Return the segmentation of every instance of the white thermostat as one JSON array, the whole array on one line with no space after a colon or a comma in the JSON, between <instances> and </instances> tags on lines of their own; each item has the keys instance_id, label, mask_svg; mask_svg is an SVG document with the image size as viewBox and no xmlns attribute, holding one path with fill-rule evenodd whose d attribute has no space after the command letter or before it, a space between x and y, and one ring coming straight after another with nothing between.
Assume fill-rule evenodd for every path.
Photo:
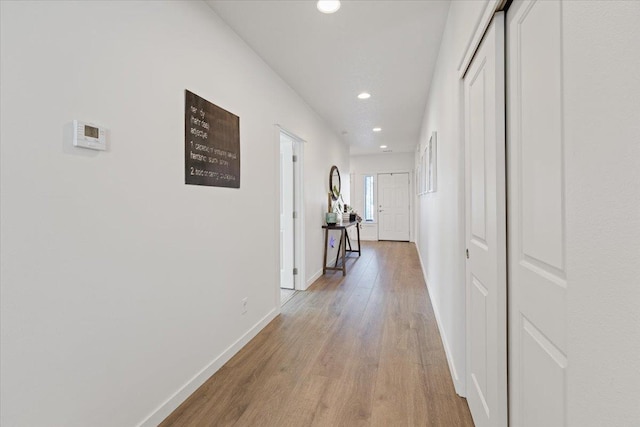
<instances>
[{"instance_id":1,"label":"white thermostat","mask_svg":"<svg viewBox=\"0 0 640 427\"><path fill-rule=\"evenodd\" d=\"M73 145L79 147L97 150L106 150L106 135L107 129L96 125L84 122L75 119L73 123L74 127L73 140Z\"/></svg>"}]
</instances>

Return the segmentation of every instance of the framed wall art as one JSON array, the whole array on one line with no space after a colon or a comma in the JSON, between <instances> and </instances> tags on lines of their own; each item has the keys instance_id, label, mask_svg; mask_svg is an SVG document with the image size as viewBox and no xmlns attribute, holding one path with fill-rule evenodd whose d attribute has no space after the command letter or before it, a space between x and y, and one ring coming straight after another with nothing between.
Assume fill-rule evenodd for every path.
<instances>
[{"instance_id":1,"label":"framed wall art","mask_svg":"<svg viewBox=\"0 0 640 427\"><path fill-rule=\"evenodd\" d=\"M426 173L427 177L426 184L426 192L428 193L437 192L437 132L433 131L429 140L426 148L427 166L428 169Z\"/></svg>"}]
</instances>

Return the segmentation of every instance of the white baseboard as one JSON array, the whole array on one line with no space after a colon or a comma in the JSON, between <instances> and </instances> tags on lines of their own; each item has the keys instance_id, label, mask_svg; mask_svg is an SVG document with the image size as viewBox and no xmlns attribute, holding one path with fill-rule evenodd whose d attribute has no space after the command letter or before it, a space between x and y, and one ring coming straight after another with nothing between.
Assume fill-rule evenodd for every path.
<instances>
[{"instance_id":1,"label":"white baseboard","mask_svg":"<svg viewBox=\"0 0 640 427\"><path fill-rule=\"evenodd\" d=\"M138 424L138 427L156 427L209 378L215 373L279 314L280 312L279 308L274 308L248 331L221 354L206 366L163 403L146 418Z\"/></svg>"},{"instance_id":2,"label":"white baseboard","mask_svg":"<svg viewBox=\"0 0 640 427\"><path fill-rule=\"evenodd\" d=\"M305 290L313 284L316 280L322 276L322 268L320 269L308 279L303 290Z\"/></svg>"},{"instance_id":3,"label":"white baseboard","mask_svg":"<svg viewBox=\"0 0 640 427\"><path fill-rule=\"evenodd\" d=\"M454 362L446 334L442 323L441 318L437 304L432 297L433 293L431 288L429 285L430 281L428 279L421 254L418 246L416 243L416 247L425 282L429 293L436 320L442 341L451 375L453 380L455 390L458 395L462 397L466 397L466 389L464 383L459 376Z\"/></svg>"}]
</instances>

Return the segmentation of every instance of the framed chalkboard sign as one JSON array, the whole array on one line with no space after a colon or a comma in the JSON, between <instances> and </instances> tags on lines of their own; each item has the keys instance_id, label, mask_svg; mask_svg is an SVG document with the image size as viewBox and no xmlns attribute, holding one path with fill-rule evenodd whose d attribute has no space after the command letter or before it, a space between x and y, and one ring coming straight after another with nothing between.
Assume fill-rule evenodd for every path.
<instances>
[{"instance_id":1,"label":"framed chalkboard sign","mask_svg":"<svg viewBox=\"0 0 640 427\"><path fill-rule=\"evenodd\" d=\"M191 92L186 89L185 96L185 184L236 188L240 188L240 156L239 117L221 108Z\"/></svg>"}]
</instances>

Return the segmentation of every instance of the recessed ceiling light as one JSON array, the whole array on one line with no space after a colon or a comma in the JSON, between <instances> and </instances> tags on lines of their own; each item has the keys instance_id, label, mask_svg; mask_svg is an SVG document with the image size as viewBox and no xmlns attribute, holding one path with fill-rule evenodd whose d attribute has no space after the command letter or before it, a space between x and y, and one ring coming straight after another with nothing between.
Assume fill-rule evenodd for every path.
<instances>
[{"instance_id":1,"label":"recessed ceiling light","mask_svg":"<svg viewBox=\"0 0 640 427\"><path fill-rule=\"evenodd\" d=\"M361 93L358 96L359 99L367 99L371 97L371 95L369 93L365 92Z\"/></svg>"},{"instance_id":2,"label":"recessed ceiling light","mask_svg":"<svg viewBox=\"0 0 640 427\"><path fill-rule=\"evenodd\" d=\"M383 149L387 148L387 145L381 145L380 148Z\"/></svg>"},{"instance_id":3,"label":"recessed ceiling light","mask_svg":"<svg viewBox=\"0 0 640 427\"><path fill-rule=\"evenodd\" d=\"M377 132L379 132L383 129L379 127L376 127L372 129L374 130L372 131Z\"/></svg>"},{"instance_id":4,"label":"recessed ceiling light","mask_svg":"<svg viewBox=\"0 0 640 427\"><path fill-rule=\"evenodd\" d=\"M317 9L321 12L326 14L330 14L335 12L339 10L341 5L339 0L321 0L317 2Z\"/></svg>"}]
</instances>

